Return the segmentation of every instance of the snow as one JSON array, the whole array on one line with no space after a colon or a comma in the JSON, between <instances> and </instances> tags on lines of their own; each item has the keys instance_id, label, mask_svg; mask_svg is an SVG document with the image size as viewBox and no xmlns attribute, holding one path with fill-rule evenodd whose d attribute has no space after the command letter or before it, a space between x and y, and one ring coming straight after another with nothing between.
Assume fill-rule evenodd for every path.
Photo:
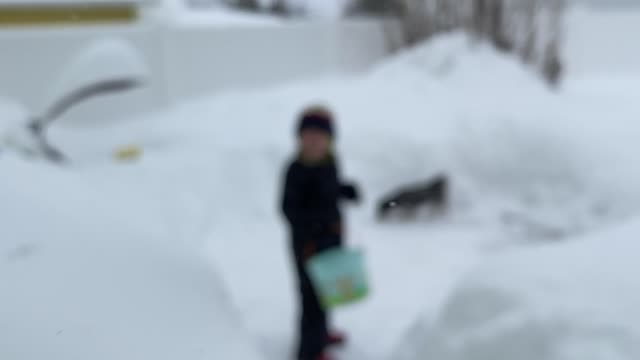
<instances>
[{"instance_id":1,"label":"snow","mask_svg":"<svg viewBox=\"0 0 640 360\"><path fill-rule=\"evenodd\" d=\"M0 119L2 119L0 122L0 137L5 134L10 128L16 124L24 123L26 120L26 115L22 106L16 102L12 100L0 97Z\"/></svg>"},{"instance_id":2,"label":"snow","mask_svg":"<svg viewBox=\"0 0 640 360\"><path fill-rule=\"evenodd\" d=\"M183 27L214 26L226 27L227 26L256 26L260 27L265 26L274 26L281 25L282 21L276 17L263 14L255 14L231 9L221 5L212 4L208 5L196 6L190 5L188 1L184 0L163 0L162 5L167 15L167 19L171 25Z\"/></svg>"},{"instance_id":3,"label":"snow","mask_svg":"<svg viewBox=\"0 0 640 360\"><path fill-rule=\"evenodd\" d=\"M627 46L626 39L638 12L609 11L598 13L580 10L571 13L569 43L567 53L571 71L569 78L556 103L544 101L546 116L537 115L537 131L501 132L505 135L518 136L511 145L528 145L530 171L520 162L510 162L507 147L500 149L501 137L488 139L479 148L492 149L486 161L500 162L500 171L493 174L508 178L505 183L495 183L502 193L514 184L536 183L538 195L528 200L526 221L515 221L519 228L504 244L525 236L534 239L551 235L564 242L514 248L490 246L485 258L463 276L445 302L435 307L426 307L422 316L408 329L391 358L403 360L433 358L442 360L485 359L546 359L555 360L594 359L637 359L640 354L637 302L640 292L634 275L638 228L638 194L630 185L637 182L638 170L633 159L638 150L632 139L638 136L639 129L633 118L639 116L634 96L638 91L637 46ZM569 209L575 205L609 217L604 224L590 216L577 221L573 230L561 224L571 217L583 217ZM550 174L564 190L560 193L548 183L541 185L539 175ZM544 198L544 192L557 203L532 212ZM616 26L595 26L611 32L606 35L586 29L596 24L611 24ZM477 159L470 162L477 169L488 164ZM555 122L547 122L549 115L556 116ZM590 44L580 43L578 39L590 39ZM587 200L596 194L601 200ZM513 201L500 201L514 207ZM620 41L612 42L608 36L613 36ZM567 195L574 191L573 202Z\"/></svg>"},{"instance_id":4,"label":"snow","mask_svg":"<svg viewBox=\"0 0 640 360\"><path fill-rule=\"evenodd\" d=\"M637 359L640 354L639 312L637 305L640 300L640 289L634 271L637 267L637 235L640 230L640 221L636 219L624 224L558 245L514 250L495 255L469 273L450 297L439 316L412 329L401 351L394 358L407 360L428 358L445 359L519 359L580 360Z\"/></svg>"},{"instance_id":5,"label":"snow","mask_svg":"<svg viewBox=\"0 0 640 360\"><path fill-rule=\"evenodd\" d=\"M341 17L349 4L350 0L327 0L321 1L307 0L305 1L301 1L304 7L306 12L312 16L322 18L333 18L333 19Z\"/></svg>"},{"instance_id":6,"label":"snow","mask_svg":"<svg viewBox=\"0 0 640 360\"><path fill-rule=\"evenodd\" d=\"M297 9L303 10L305 15L315 18L321 18L336 19L340 17L344 14L344 11L351 1L352 0L286 0L286 2L294 11ZM204 9L205 8L214 8L221 4L225 4L225 0L164 0L167 1L181 1L184 3L189 4L194 8ZM275 5L278 0L258 0L257 2L260 7L264 9L268 9Z\"/></svg>"},{"instance_id":7,"label":"snow","mask_svg":"<svg viewBox=\"0 0 640 360\"><path fill-rule=\"evenodd\" d=\"M81 174L73 171L28 163L7 155L0 165L0 190L3 201L0 206L3 222L0 233L0 291L3 295L0 304L0 357L4 359L125 359L134 358L173 359L177 358L202 359L218 358L261 359L245 332L214 270L198 252L199 244L187 241L192 233L183 233L182 225L198 228L176 196L169 196L158 202L157 197L168 189L138 181L136 186L128 174L112 171Z\"/></svg>"},{"instance_id":8,"label":"snow","mask_svg":"<svg viewBox=\"0 0 640 360\"><path fill-rule=\"evenodd\" d=\"M177 21L183 25L210 25L214 24L221 25L243 25L247 26L256 25L274 25L281 24L282 20L276 17L263 14L253 14L249 12L233 10L226 6L224 1L218 0L163 0L163 2L171 11L174 16L177 14ZM317 19L337 19L343 16L351 0L286 0L292 9L302 9L306 16ZM273 6L276 0L259 0L258 4L265 9Z\"/></svg>"},{"instance_id":9,"label":"snow","mask_svg":"<svg viewBox=\"0 0 640 360\"><path fill-rule=\"evenodd\" d=\"M586 7L576 6L567 18L568 37L565 41L566 52L573 55L569 58L568 70L576 77L600 76L598 82L613 77L638 76L640 59L640 48L635 37L638 19L638 11L633 8L614 8L595 11Z\"/></svg>"},{"instance_id":10,"label":"snow","mask_svg":"<svg viewBox=\"0 0 640 360\"><path fill-rule=\"evenodd\" d=\"M28 132L26 127L29 116L23 106L17 102L11 99L7 99L0 97L0 155L2 155L2 151L6 149L13 149L24 154L29 154L37 152L38 144Z\"/></svg>"},{"instance_id":11,"label":"snow","mask_svg":"<svg viewBox=\"0 0 640 360\"><path fill-rule=\"evenodd\" d=\"M32 360L49 353L52 359L172 358L285 359L292 352L296 319L294 290L286 234L277 206L282 167L294 148L294 119L302 107L315 103L328 103L339 117L338 141L346 178L359 181L367 198L361 208L347 208L349 244L366 250L373 283L373 296L362 305L336 312L335 325L350 332L351 344L338 354L343 359L518 359L637 359L639 289L633 280L640 201L637 139L640 134L637 68L628 67L627 76L607 75L596 61L571 74L562 89L551 91L523 66L459 34L452 34L398 57L361 76L318 79L311 82L196 99L176 107L99 127L52 127L51 140L75 161L65 170L25 161L8 152L0 158L0 215L4 220L0 235L0 293L11 295L0 300L0 330L0 358ZM375 203L387 190L443 172L452 175L454 199L448 216L411 223L378 224L372 216ZM114 164L112 152L132 143L145 151L139 162ZM570 63L582 60L568 48Z\"/></svg>"}]
</instances>

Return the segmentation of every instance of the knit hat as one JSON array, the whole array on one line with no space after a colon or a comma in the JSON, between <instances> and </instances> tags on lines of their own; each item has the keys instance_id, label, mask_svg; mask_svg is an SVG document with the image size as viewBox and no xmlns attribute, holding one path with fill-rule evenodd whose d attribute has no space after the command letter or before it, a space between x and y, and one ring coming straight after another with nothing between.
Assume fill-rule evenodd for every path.
<instances>
[{"instance_id":1,"label":"knit hat","mask_svg":"<svg viewBox=\"0 0 640 360\"><path fill-rule=\"evenodd\" d=\"M306 109L300 117L298 129L298 135L302 133L304 130L311 129L324 131L331 137L335 136L335 132L333 124L333 115L327 108L319 106L314 106Z\"/></svg>"}]
</instances>

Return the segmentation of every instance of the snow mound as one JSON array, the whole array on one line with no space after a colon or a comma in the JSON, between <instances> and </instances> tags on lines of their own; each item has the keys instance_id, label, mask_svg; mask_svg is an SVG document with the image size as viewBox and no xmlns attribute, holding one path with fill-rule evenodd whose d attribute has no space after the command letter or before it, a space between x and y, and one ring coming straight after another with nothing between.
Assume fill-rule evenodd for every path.
<instances>
[{"instance_id":1,"label":"snow mound","mask_svg":"<svg viewBox=\"0 0 640 360\"><path fill-rule=\"evenodd\" d=\"M43 104L43 108L34 112L38 115L46 114L56 102L61 101L62 98L89 86L116 80L126 80L138 83L149 82L151 71L139 51L126 41L115 38L104 38L95 41L80 50L70 63L58 77L50 89L48 100Z\"/></svg>"},{"instance_id":2,"label":"snow mound","mask_svg":"<svg viewBox=\"0 0 640 360\"><path fill-rule=\"evenodd\" d=\"M640 357L640 328L637 321L640 315L637 305L640 300L640 285L635 277L637 262L635 255L640 249L637 239L640 228L640 219L615 229L596 233L567 244L506 252L488 259L486 263L471 272L452 294L438 318L421 319L395 358L405 360L432 358L441 360L496 359L510 359L531 360L543 358L550 360L631 360Z\"/></svg>"},{"instance_id":3,"label":"snow mound","mask_svg":"<svg viewBox=\"0 0 640 360\"><path fill-rule=\"evenodd\" d=\"M9 156L0 160L0 193L3 200L0 209L3 225L0 229L0 319L0 358L16 360L53 359L205 359L259 359L223 289L220 281L194 245L184 240L196 235L183 229L197 228L188 218L193 216L178 198L170 195L158 200L167 189L134 182L124 174L110 173L110 181L104 183L105 173L82 173L26 163Z\"/></svg>"},{"instance_id":4,"label":"snow mound","mask_svg":"<svg viewBox=\"0 0 640 360\"><path fill-rule=\"evenodd\" d=\"M369 355L359 359L379 359L397 342L419 311L429 310L403 347L410 352L394 358L475 359L527 359L522 349L552 360L638 358L636 324L637 287L629 279L634 243L620 240L640 230L634 225L579 241L571 236L616 222L640 211L640 172L637 166L640 105L635 99L640 82L630 78L588 78L589 88L576 85L585 80L574 73L567 87L552 93L529 71L480 43L475 45L460 34L450 34L396 58L361 77L321 79L315 82L208 97L116 126L52 127L51 140L74 160L73 167L64 170L20 162L9 154L0 161L0 214L7 225L0 228L0 319L0 358L17 359L111 359L131 357L157 359L194 358L254 359L250 345L217 279L199 256L201 245L192 243L211 234L211 251L253 333L278 360L287 355L294 306L287 287L286 235L280 225L276 204L282 165L294 150L294 120L305 105L326 102L337 114L338 138L346 178L361 181L367 204L353 219L354 238L370 250L376 291L368 305L346 314L354 331L354 343ZM432 225L380 226L371 221L376 199L400 185L420 181L442 171L452 178L454 199L451 218ZM450 289L487 248L488 241L574 239L573 243L513 253L508 246L448 296ZM129 143L144 148L144 158L127 166L112 165L112 149ZM629 291L619 308L614 285ZM384 340L370 321L385 324ZM448 299L444 312L436 315L444 300Z\"/></svg>"},{"instance_id":5,"label":"snow mound","mask_svg":"<svg viewBox=\"0 0 640 360\"><path fill-rule=\"evenodd\" d=\"M493 47L482 41L475 40L460 31L449 34L442 34L391 59L381 65L374 71L374 75L389 78L397 77L401 80L405 80L408 74L423 77L427 76L438 82L433 86L441 86L444 81L449 86L455 86L464 84L481 85L492 88L490 92L496 91L498 88L525 84L529 87L544 92L544 86L535 73L516 60L511 55L497 52ZM465 91L463 86L460 90Z\"/></svg>"},{"instance_id":6,"label":"snow mound","mask_svg":"<svg viewBox=\"0 0 640 360\"><path fill-rule=\"evenodd\" d=\"M38 145L33 136L26 127L29 114L26 111L18 102L8 99L0 98L0 152L7 150L16 151L26 155L37 153Z\"/></svg>"},{"instance_id":7,"label":"snow mound","mask_svg":"<svg viewBox=\"0 0 640 360\"><path fill-rule=\"evenodd\" d=\"M150 120L108 130L98 128L94 130L54 129L51 140L67 154L78 157L108 152L118 146L129 143L147 144L155 149L172 137L176 146L186 145L211 154L255 151L269 154L269 164L276 168L292 149L294 120L302 107L316 103L327 104L336 111L340 142L350 174L365 174L365 189L374 199L399 185L422 181L438 173L448 173L454 182L455 210L474 221L498 223L515 231L506 237L561 238L584 231L631 213L640 206L640 195L635 184L640 178L634 159L640 128L636 123L640 105L619 94L595 90L587 92L572 86L554 93L522 65L482 44L474 44L463 34L451 34L440 37L425 45L394 58L363 77L331 79L271 89L222 95L181 105ZM624 83L626 91L638 91L637 83L628 78Z\"/></svg>"},{"instance_id":8,"label":"snow mound","mask_svg":"<svg viewBox=\"0 0 640 360\"><path fill-rule=\"evenodd\" d=\"M507 237L557 239L588 230L612 219L633 213L640 203L640 193L631 187L630 179L640 179L632 158L638 147L632 139L640 130L633 119L640 114L640 106L625 96L640 89L633 78L621 79L615 92L610 88L594 88L575 87L581 81L573 77L568 87L553 92L531 71L514 60L481 43L475 44L462 34L452 34L437 38L384 64L361 82L360 109L349 107L344 131L377 140L374 145L359 144L350 146L349 150L367 157L387 160L376 165L380 170L379 188L423 179L437 172L450 173L454 181L457 206L474 219L484 222L496 221L514 232ZM609 139L616 139L615 143L602 147Z\"/></svg>"}]
</instances>

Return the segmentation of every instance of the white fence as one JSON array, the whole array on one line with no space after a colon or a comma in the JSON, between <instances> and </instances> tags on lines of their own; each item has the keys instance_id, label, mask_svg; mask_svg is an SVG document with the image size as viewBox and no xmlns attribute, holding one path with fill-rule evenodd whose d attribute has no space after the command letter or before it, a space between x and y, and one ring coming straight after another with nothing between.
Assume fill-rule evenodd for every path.
<instances>
[{"instance_id":1,"label":"white fence","mask_svg":"<svg viewBox=\"0 0 640 360\"><path fill-rule=\"evenodd\" d=\"M155 108L205 94L246 87L265 86L322 75L364 69L388 53L383 26L380 22L364 20L350 23L301 23L228 27L199 25L195 26L146 23L130 25L29 28L0 29L0 97L11 97L23 104L29 111L37 113L45 106L62 74L69 65L88 48L104 39L122 39L136 49L149 68L152 81L142 90L90 101L64 117L70 121L92 122L124 117L149 108Z\"/></svg>"},{"instance_id":2,"label":"white fence","mask_svg":"<svg viewBox=\"0 0 640 360\"><path fill-rule=\"evenodd\" d=\"M335 73L345 71L355 71L364 69L387 53L382 26L375 22L360 22L358 23L300 23L283 26L245 27L222 29L209 29L198 27L171 29L166 35L165 54L170 100L177 100L209 92L248 86L261 86L308 77Z\"/></svg>"}]
</instances>

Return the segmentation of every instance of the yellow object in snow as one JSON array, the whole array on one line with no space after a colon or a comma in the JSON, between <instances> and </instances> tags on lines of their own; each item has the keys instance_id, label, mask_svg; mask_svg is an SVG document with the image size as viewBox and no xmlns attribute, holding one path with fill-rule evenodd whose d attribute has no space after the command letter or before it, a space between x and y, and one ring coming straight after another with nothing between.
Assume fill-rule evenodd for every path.
<instances>
[{"instance_id":1,"label":"yellow object in snow","mask_svg":"<svg viewBox=\"0 0 640 360\"><path fill-rule=\"evenodd\" d=\"M124 146L117 149L114 153L114 159L119 162L124 162L133 161L137 160L141 158L143 153L143 149L136 145L130 145L128 146Z\"/></svg>"}]
</instances>

